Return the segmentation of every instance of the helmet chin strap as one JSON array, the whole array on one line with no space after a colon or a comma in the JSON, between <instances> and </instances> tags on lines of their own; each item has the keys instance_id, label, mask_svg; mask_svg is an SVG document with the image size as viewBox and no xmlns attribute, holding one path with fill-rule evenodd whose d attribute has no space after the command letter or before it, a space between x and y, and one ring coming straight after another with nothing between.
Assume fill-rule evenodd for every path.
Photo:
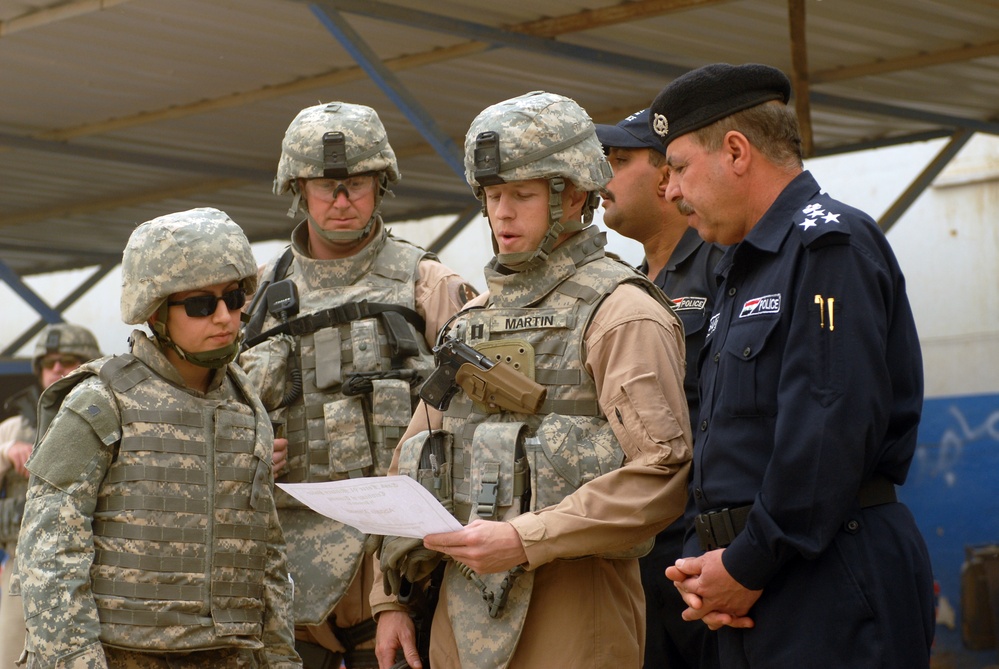
<instances>
[{"instance_id":1,"label":"helmet chin strap","mask_svg":"<svg viewBox=\"0 0 999 669\"><path fill-rule=\"evenodd\" d=\"M322 228L307 209L303 208L309 223L310 227L318 236L327 241L332 243L357 242L367 238L378 219L377 208L363 228L356 230L334 230L330 231Z\"/></svg>"},{"instance_id":2,"label":"helmet chin strap","mask_svg":"<svg viewBox=\"0 0 999 669\"><path fill-rule=\"evenodd\" d=\"M526 251L514 253L497 253L497 259L500 264L514 272L522 272L537 266L546 261L557 243L559 236L566 232L577 232L584 227L584 220L578 220L562 222L563 211L562 206L562 195L565 188L564 178L555 177L548 180L549 186L549 201L548 210L549 214L548 231L537 248L532 251ZM493 238L494 252L499 248ZM589 214L590 219L592 215L592 209Z\"/></svg>"},{"instance_id":3,"label":"helmet chin strap","mask_svg":"<svg viewBox=\"0 0 999 669\"><path fill-rule=\"evenodd\" d=\"M151 326L159 342L163 345L175 351L181 359L203 368L218 369L225 367L236 359L243 339L243 334L241 330L232 343L222 348L196 353L192 353L185 351L175 343L169 335L166 323L169 308L165 300L158 309L158 318Z\"/></svg>"}]
</instances>

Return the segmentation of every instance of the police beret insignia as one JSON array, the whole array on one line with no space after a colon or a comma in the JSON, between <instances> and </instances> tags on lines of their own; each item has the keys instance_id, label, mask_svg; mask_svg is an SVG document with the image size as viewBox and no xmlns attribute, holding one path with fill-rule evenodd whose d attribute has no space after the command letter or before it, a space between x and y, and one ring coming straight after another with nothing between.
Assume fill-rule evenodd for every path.
<instances>
[{"instance_id":1,"label":"police beret insignia","mask_svg":"<svg viewBox=\"0 0 999 669\"><path fill-rule=\"evenodd\" d=\"M664 137L668 134L669 126L667 118L664 115L656 113L652 120L652 128L655 133L661 137Z\"/></svg>"}]
</instances>

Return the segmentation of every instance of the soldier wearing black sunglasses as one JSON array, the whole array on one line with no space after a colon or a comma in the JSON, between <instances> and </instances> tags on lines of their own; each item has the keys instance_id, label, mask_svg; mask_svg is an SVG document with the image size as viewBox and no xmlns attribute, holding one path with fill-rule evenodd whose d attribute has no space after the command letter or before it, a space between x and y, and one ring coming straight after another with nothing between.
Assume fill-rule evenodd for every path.
<instances>
[{"instance_id":1,"label":"soldier wearing black sunglasses","mask_svg":"<svg viewBox=\"0 0 999 669\"><path fill-rule=\"evenodd\" d=\"M17 556L21 591L27 618L27 666L198 667L258 666L273 669L301 669L290 618L291 594L284 541L275 506L271 465L273 438L270 420L242 370L233 363L239 348L240 313L248 292L256 289L256 264L244 232L220 210L205 208L158 217L135 228L123 253L121 311L126 324L148 324L154 336L133 330L129 353L94 360L46 390L39 403L39 432L43 435L26 467L31 472L21 536L34 549Z\"/></svg>"}]
</instances>

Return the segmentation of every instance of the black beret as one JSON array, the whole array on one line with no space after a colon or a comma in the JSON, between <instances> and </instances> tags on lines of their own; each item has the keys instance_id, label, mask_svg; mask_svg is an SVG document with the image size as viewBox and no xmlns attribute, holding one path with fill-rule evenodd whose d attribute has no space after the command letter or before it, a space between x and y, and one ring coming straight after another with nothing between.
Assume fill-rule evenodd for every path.
<instances>
[{"instance_id":1,"label":"black beret","mask_svg":"<svg viewBox=\"0 0 999 669\"><path fill-rule=\"evenodd\" d=\"M686 73L675 79L660 92L650 107L649 127L661 140L664 146L679 136L699 129L735 113L772 100L780 100L786 105L790 97L791 87L788 77L778 69L763 64L746 64L736 66L720 63L705 66Z\"/></svg>"}]
</instances>

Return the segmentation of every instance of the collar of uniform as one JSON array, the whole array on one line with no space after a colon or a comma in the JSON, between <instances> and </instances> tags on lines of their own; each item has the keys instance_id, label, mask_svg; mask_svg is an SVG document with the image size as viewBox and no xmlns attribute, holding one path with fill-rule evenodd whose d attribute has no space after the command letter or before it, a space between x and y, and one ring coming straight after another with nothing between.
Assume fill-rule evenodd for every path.
<instances>
[{"instance_id":1,"label":"collar of uniform","mask_svg":"<svg viewBox=\"0 0 999 669\"><path fill-rule=\"evenodd\" d=\"M793 220L796 210L818 193L820 189L816 181L808 171L803 171L789 183L742 241L729 247L716 268L716 275L723 278L727 276L737 257L746 253L746 247L751 247L765 253L776 254L788 237L794 224Z\"/></svg>"},{"instance_id":2,"label":"collar of uniform","mask_svg":"<svg viewBox=\"0 0 999 669\"><path fill-rule=\"evenodd\" d=\"M387 229L379 218L368 242L354 254L344 258L334 259L315 259L307 251L308 230L309 224L307 220L300 223L292 233L292 246L296 257L297 265L302 274L302 283L298 286L300 293L307 290L317 290L337 286L351 285L370 271L387 240Z\"/></svg>"},{"instance_id":3,"label":"collar of uniform","mask_svg":"<svg viewBox=\"0 0 999 669\"><path fill-rule=\"evenodd\" d=\"M693 254L694 254L701 244L705 243L694 228L688 227L677 244L670 256L667 265L668 271L675 271L677 267Z\"/></svg>"},{"instance_id":4,"label":"collar of uniform","mask_svg":"<svg viewBox=\"0 0 999 669\"><path fill-rule=\"evenodd\" d=\"M606 243L606 234L595 225L591 225L576 233L554 249L546 260L524 271L506 275L500 271L497 259L493 259L484 269L489 295L488 307L526 307L534 304L550 293L552 289L574 274L578 268L593 260L604 256L604 247Z\"/></svg>"}]
</instances>

